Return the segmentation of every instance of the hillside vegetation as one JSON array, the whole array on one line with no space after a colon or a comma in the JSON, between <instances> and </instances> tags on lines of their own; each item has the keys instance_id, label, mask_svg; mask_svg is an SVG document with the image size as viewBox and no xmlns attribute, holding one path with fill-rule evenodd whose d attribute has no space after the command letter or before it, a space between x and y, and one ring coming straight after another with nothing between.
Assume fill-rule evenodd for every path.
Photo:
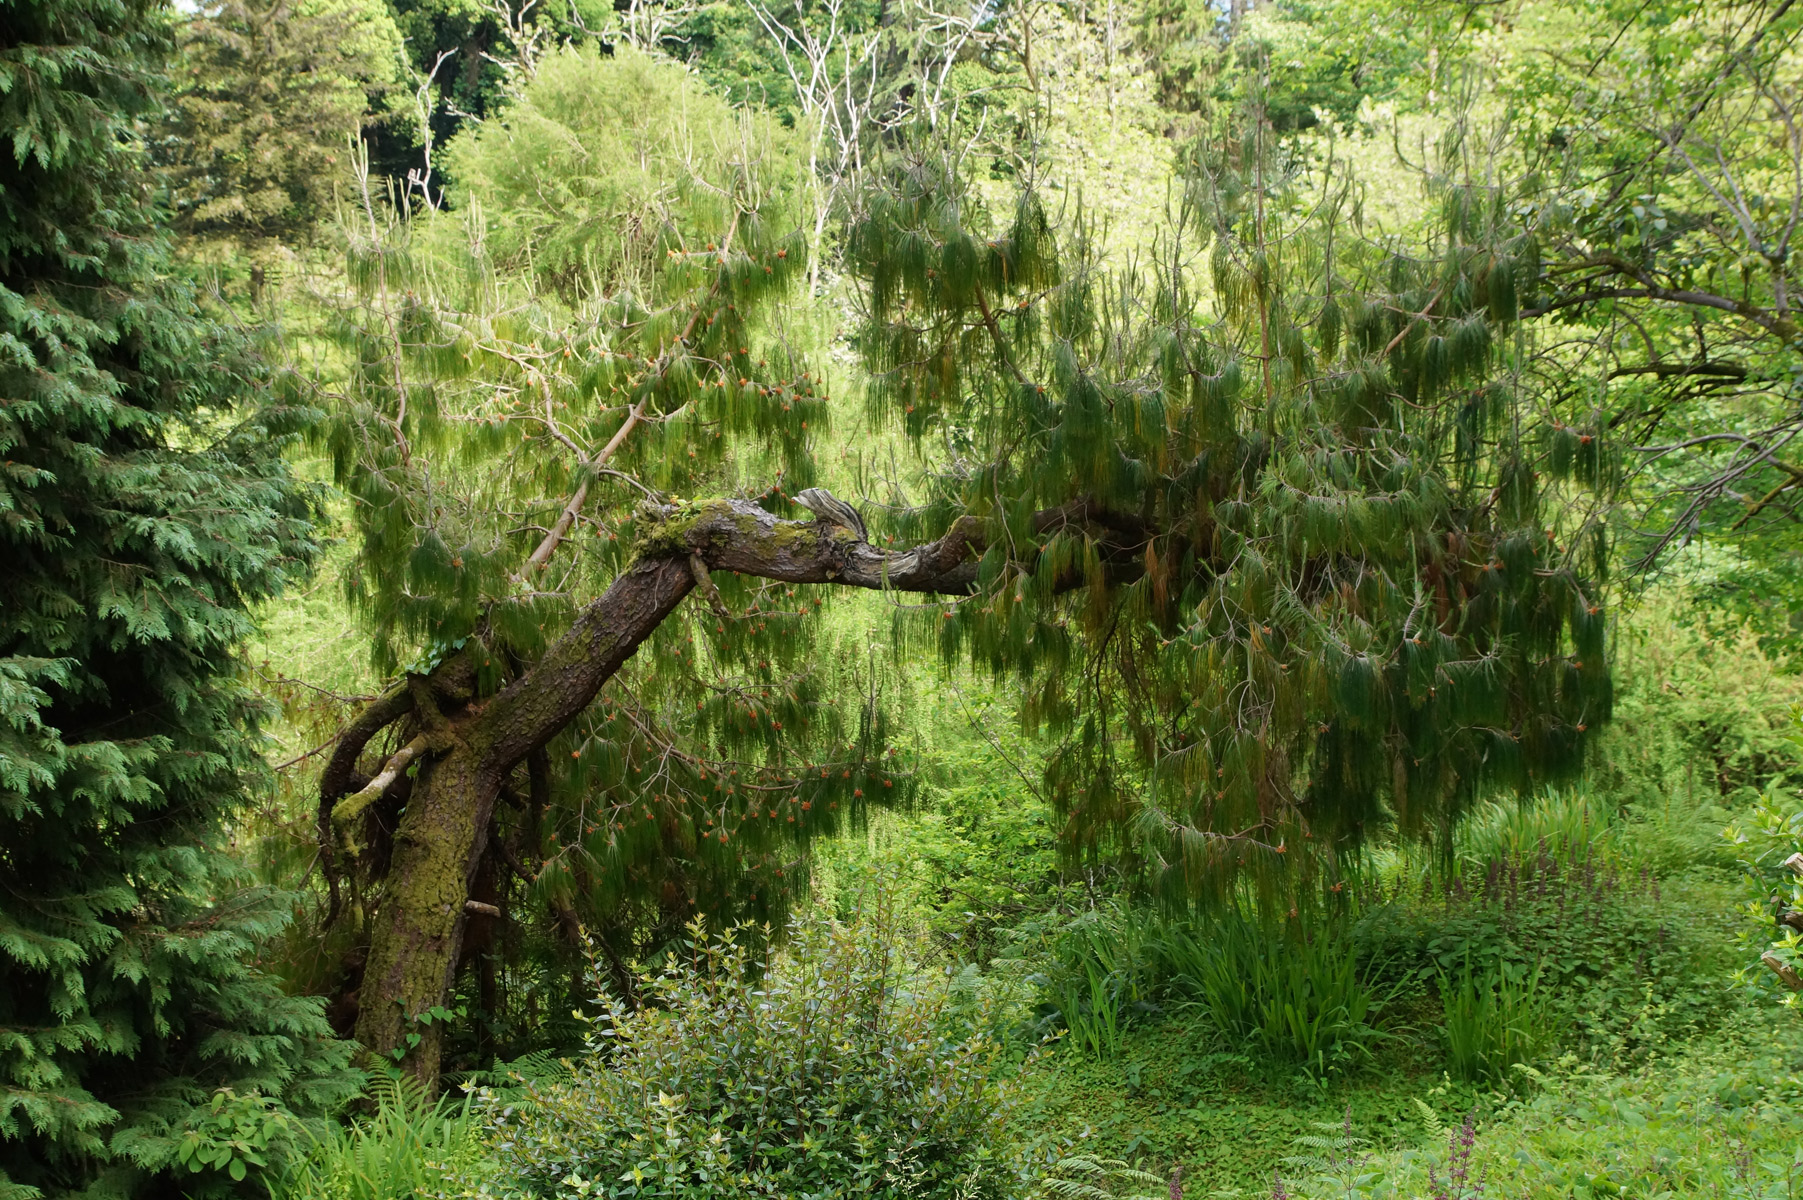
<instances>
[{"instance_id":1,"label":"hillside vegetation","mask_svg":"<svg viewBox=\"0 0 1803 1200\"><path fill-rule=\"evenodd\" d=\"M985 0L570 0L8 1L0 14L0 886L0 1200L716 1197L1106 1200L1701 1196L1792 1200L1803 1187L1803 672L1803 458L1803 11L1788 0Z\"/></svg>"}]
</instances>

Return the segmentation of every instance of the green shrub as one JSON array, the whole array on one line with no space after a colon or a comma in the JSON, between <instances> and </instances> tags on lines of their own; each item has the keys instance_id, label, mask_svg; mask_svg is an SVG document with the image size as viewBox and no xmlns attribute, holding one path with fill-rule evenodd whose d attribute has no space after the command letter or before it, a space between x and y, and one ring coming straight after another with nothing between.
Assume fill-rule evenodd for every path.
<instances>
[{"instance_id":1,"label":"green shrub","mask_svg":"<svg viewBox=\"0 0 1803 1200\"><path fill-rule=\"evenodd\" d=\"M1795 1117L1803 1088L1794 1065L1803 1049L1802 1032L1794 1021L1770 1021L1771 1012L1730 999L1719 1027L1632 1072L1600 1070L1568 1056L1545 1070L1531 1095L1482 1109L1461 1126L1430 1111L1426 1143L1378 1151L1367 1169L1380 1180L1365 1195L1401 1197L1471 1196L1480 1180L1483 1196L1541 1200L1606 1197L1707 1197L1725 1200L1791 1200L1803 1187ZM1443 1114L1448 1097L1430 1095Z\"/></svg>"},{"instance_id":2,"label":"green shrub","mask_svg":"<svg viewBox=\"0 0 1803 1200\"><path fill-rule=\"evenodd\" d=\"M1667 879L1605 859L1536 854L1401 882L1385 904L1367 896L1355 937L1366 960L1389 963L1389 977L1424 986L1467 971L1493 989L1505 974L1516 981L1538 971L1560 1044L1601 1059L1627 1063L1654 1051L1662 1042L1716 1019L1729 965L1725 883L1698 875Z\"/></svg>"},{"instance_id":3,"label":"green shrub","mask_svg":"<svg viewBox=\"0 0 1803 1200\"><path fill-rule=\"evenodd\" d=\"M1740 982L1764 988L1782 997L1783 1004L1796 1008L1803 988L1803 940L1796 925L1803 923L1803 874L1790 864L1803 848L1803 816L1794 797L1781 796L1776 790L1768 790L1751 812L1725 829L1722 837L1736 852L1743 872L1745 923L1739 940L1750 950L1748 958L1758 955L1758 965L1746 963L1737 975Z\"/></svg>"},{"instance_id":4,"label":"green shrub","mask_svg":"<svg viewBox=\"0 0 1803 1200\"><path fill-rule=\"evenodd\" d=\"M710 939L695 925L687 955L640 979L647 1005L635 1012L605 993L588 1052L567 1080L528 1084L509 1095L480 1091L486 1161L461 1173L451 1192L464 1197L852 1197L1000 1197L1017 1191L1025 1161L1009 1143L1012 1102L993 1077L1002 1045L955 1020L943 982L912 975L883 914L853 924L809 919L793 924L786 953L756 956L732 931Z\"/></svg>"},{"instance_id":5,"label":"green shrub","mask_svg":"<svg viewBox=\"0 0 1803 1200\"><path fill-rule=\"evenodd\" d=\"M1643 804L1675 795L1695 806L1712 798L1723 801L1749 798L1778 778L1803 774L1803 751L1791 737L1790 711L1803 700L1803 683L1785 656L1763 650L1755 629L1745 624L1711 625L1710 612L1681 591L1667 590L1650 594L1621 630L1614 656L1616 698L1613 721L1600 740L1591 779L1603 794Z\"/></svg>"}]
</instances>

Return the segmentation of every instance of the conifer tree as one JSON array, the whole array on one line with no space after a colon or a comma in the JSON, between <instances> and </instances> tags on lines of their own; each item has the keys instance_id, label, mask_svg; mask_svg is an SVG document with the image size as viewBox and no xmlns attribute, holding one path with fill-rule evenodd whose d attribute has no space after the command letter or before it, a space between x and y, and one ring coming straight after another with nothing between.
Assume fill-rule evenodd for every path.
<instances>
[{"instance_id":1,"label":"conifer tree","mask_svg":"<svg viewBox=\"0 0 1803 1200\"><path fill-rule=\"evenodd\" d=\"M779 903L797 848L905 784L881 738L880 704L860 702L855 738L805 654L810 584L931 594L944 603L897 605L902 641L1025 680L1028 718L1060 735L1049 778L1071 853L1136 856L1173 904L1199 898L1248 870L1276 883L1333 865L1379 821L1432 834L1486 786L1529 787L1577 767L1586 733L1609 715L1596 523L1562 500L1607 472L1589 443L1540 437L1514 383L1520 301L1539 281L1533 241L1511 224L1505 194L1468 176L1454 144L1435 183L1435 231L1408 248L1360 238L1344 179L1306 181L1257 113L1240 136L1188 163L1182 205L1155 270L1109 267L1079 211L1054 221L1030 179L998 218L947 150L899 155L882 185L862 199L848 247L867 302L860 342L875 411L920 445L934 477L928 496L884 495L859 518L829 497L808 495L809 521L775 516L810 480L809 447L828 411L811 371L789 354L777 305L804 247L751 156L688 189L720 203L634 216L657 242L651 271L575 320L504 289L473 236L469 254L435 263L374 216L352 256L367 308L351 327L356 369L329 435L343 486L355 497L362 548L354 584L386 670L412 659L390 691L349 724L320 780L320 834L369 936L358 1040L433 1079L443 1045L439 1008L472 939L512 912L478 891L512 874L523 898L582 922L620 919L633 895L731 916Z\"/></svg>"},{"instance_id":2,"label":"conifer tree","mask_svg":"<svg viewBox=\"0 0 1803 1200\"><path fill-rule=\"evenodd\" d=\"M154 66L168 46L162 10L141 0L71 0L0 8L0 120L9 132L0 210L0 813L0 1196L140 1195L160 1172L217 1167L241 1178L247 1159L207 1140L204 1119L222 1088L231 1114L316 1106L347 1089L346 1048L331 1040L318 1001L290 996L250 959L287 920L289 900L242 887L227 847L261 765L255 736L261 704L236 678L235 646L249 629L248 606L275 593L313 558L308 494L288 478L281 455L295 425L294 413L253 403L262 381L245 339L200 314L195 292L173 282L136 131L161 83Z\"/></svg>"},{"instance_id":3,"label":"conifer tree","mask_svg":"<svg viewBox=\"0 0 1803 1200\"><path fill-rule=\"evenodd\" d=\"M879 406L918 436L954 429L959 445L922 502L895 496L895 528L903 538L977 518L984 550L971 596L931 617L914 638L1027 683L1026 719L1057 736L1048 782L1070 854L1123 853L1142 859L1157 890L1177 904L1222 888L1245 868L1271 882L1293 878L1308 845L1350 851L1379 822L1433 835L1486 787L1530 788L1578 768L1586 733L1610 715L1600 584L1607 540L1595 511L1564 500L1606 479L1609 467L1591 440L1566 430L1543 438L1517 376L1520 297L1538 285L1535 243L1510 217L1506 192L1473 177L1455 138L1429 185L1436 219L1408 248L1359 238L1348 181L1332 171L1307 182L1256 106L1235 136L1188 159L1182 201L1154 271L1109 270L1080 223L1056 230L1030 190L997 229L944 158L927 154L898 168L852 243L871 288L864 349Z\"/></svg>"},{"instance_id":4,"label":"conifer tree","mask_svg":"<svg viewBox=\"0 0 1803 1200\"><path fill-rule=\"evenodd\" d=\"M386 115L401 79L404 50L387 6L370 0L224 0L205 6L181 23L168 122L158 139L157 154L173 192L172 212L184 233L225 234L247 242L270 237L304 238L331 206L334 186L346 175L349 143L366 125Z\"/></svg>"}]
</instances>

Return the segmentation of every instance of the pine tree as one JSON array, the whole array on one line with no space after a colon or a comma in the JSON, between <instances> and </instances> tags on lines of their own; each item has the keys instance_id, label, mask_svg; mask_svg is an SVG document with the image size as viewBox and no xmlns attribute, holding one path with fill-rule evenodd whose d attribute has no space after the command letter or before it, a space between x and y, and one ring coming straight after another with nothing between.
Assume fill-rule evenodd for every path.
<instances>
[{"instance_id":1,"label":"pine tree","mask_svg":"<svg viewBox=\"0 0 1803 1200\"><path fill-rule=\"evenodd\" d=\"M1557 430L1542 438L1520 381L1519 298L1540 282L1534 240L1511 219L1507 192L1473 177L1455 136L1429 186L1436 219L1414 245L1360 239L1347 181L1287 157L1256 106L1237 135L1189 156L1182 202L1154 271L1111 270L1080 221L1057 230L1028 189L1008 221L994 228L946 158L926 153L898 167L853 240L872 298L864 349L879 405L919 437L953 426L964 443L923 503L895 498L904 536L979 518L985 549L972 596L915 626L914 639L1027 683L1026 718L1058 738L1048 780L1072 856L1124 853L1145 865L1151 885L1173 904L1218 891L1246 870L1272 884L1307 876L1311 845L1349 852L1380 824L1432 836L1487 787L1528 789L1578 769L1587 734L1611 712L1600 588L1607 539L1595 510L1563 502L1611 474L1596 440Z\"/></svg>"},{"instance_id":2,"label":"pine tree","mask_svg":"<svg viewBox=\"0 0 1803 1200\"><path fill-rule=\"evenodd\" d=\"M246 1163L201 1136L210 1106L226 1087L227 1112L307 1108L342 1092L349 1076L316 1001L291 997L250 959L288 917L287 899L244 888L226 851L261 764L255 736L261 705L236 677L235 646L250 628L249 606L277 591L313 557L308 494L288 477L281 456L297 414L251 402L262 381L245 339L202 315L195 292L173 282L136 131L161 83L153 65L168 47L164 14L146 0L70 0L0 8L0 122L9 132L0 206L0 731L0 1196L134 1195L160 1172L183 1169L183 1142L233 1175Z\"/></svg>"},{"instance_id":3,"label":"pine tree","mask_svg":"<svg viewBox=\"0 0 1803 1200\"><path fill-rule=\"evenodd\" d=\"M802 255L751 155L703 190L725 202L643 215L648 271L576 319L502 285L478 236L465 259L434 261L397 230L353 245L352 273L368 300L345 357L357 365L328 437L363 543L352 593L371 622L378 665L405 676L348 726L320 780L320 832L370 929L358 1040L434 1078L443 1036L435 1010L457 979L470 936L505 913L482 888L511 871L531 901L608 919L651 891L730 914L777 901L805 841L907 781L887 767L877 704L858 703L858 737L806 655L810 583L932 594L945 602L896 605L901 643L1022 680L1028 719L1058 736L1048 781L1072 856L1121 858L1175 905L1253 876L1282 887L1336 864L1377 824L1433 835L1487 787L1529 788L1574 770L1610 705L1598 580L1604 545L1594 513L1562 502L1610 475L1595 439L1542 438L1518 386L1521 298L1540 282L1533 239L1513 224L1506 194L1471 177L1454 142L1433 185L1437 220L1411 244L1361 239L1344 178L1306 180L1256 111L1241 135L1190 160L1163 253L1151 270L1109 265L1077 206L1055 221L1030 180L1000 214L943 149L897 156L884 184L860 200L848 250L867 306L860 341L876 416L915 441L932 475L925 497L888 493L854 520L828 497L809 497L818 521L779 520L786 491L810 482L810 444L828 410L812 372L788 353L778 302Z\"/></svg>"}]
</instances>

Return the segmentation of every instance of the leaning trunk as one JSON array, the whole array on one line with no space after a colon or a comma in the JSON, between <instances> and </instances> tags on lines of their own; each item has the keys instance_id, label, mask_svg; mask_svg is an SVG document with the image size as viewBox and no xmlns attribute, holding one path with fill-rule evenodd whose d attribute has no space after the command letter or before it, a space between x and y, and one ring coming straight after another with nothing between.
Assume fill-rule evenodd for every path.
<instances>
[{"instance_id":1,"label":"leaning trunk","mask_svg":"<svg viewBox=\"0 0 1803 1200\"><path fill-rule=\"evenodd\" d=\"M442 1003L452 984L466 920L466 903L482 854L501 776L487 768L485 748L464 744L421 767L396 834L391 864L363 978L356 1036L361 1045L404 1061L408 1071L432 1087L439 1073L443 1024L429 1011Z\"/></svg>"},{"instance_id":2,"label":"leaning trunk","mask_svg":"<svg viewBox=\"0 0 1803 1200\"><path fill-rule=\"evenodd\" d=\"M470 889L484 856L491 817L502 781L529 754L545 745L578 714L695 585L688 562L659 558L634 564L585 610L538 664L494 697L448 718L427 740L446 749L423 760L397 830L383 898L373 923L371 945L360 994L356 1039L370 1052L395 1059L431 1089L438 1078L444 1022L431 1012L449 993L460 954Z\"/></svg>"},{"instance_id":3,"label":"leaning trunk","mask_svg":"<svg viewBox=\"0 0 1803 1200\"><path fill-rule=\"evenodd\" d=\"M415 763L417 775L396 832L386 884L374 917L355 1033L367 1051L398 1062L430 1088L437 1086L444 1023L430 1011L444 1003L459 959L471 888L484 854L494 805L509 772L568 725L692 589L699 585L719 604L706 572L718 568L776 580L934 593L968 593L975 578L973 551L981 551L980 526L966 517L940 540L902 553L880 552L843 527L780 521L746 501L713 501L667 517L641 548L643 556L614 581L528 671L492 697L440 715L435 696L474 697L438 680L414 680L417 700L410 705L397 689L352 725L322 779L322 834L361 811ZM344 799L358 753L382 727L414 709L426 730L357 794Z\"/></svg>"}]
</instances>

